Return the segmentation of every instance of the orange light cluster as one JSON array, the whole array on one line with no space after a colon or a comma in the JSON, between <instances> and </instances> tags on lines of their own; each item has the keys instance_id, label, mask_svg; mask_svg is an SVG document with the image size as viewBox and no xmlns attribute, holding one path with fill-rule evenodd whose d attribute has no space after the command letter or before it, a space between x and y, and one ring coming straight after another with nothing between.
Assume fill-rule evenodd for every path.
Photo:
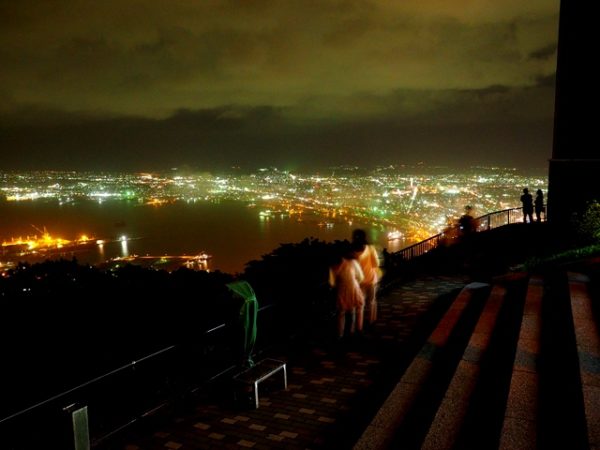
<instances>
[{"instance_id":1,"label":"orange light cluster","mask_svg":"<svg viewBox=\"0 0 600 450\"><path fill-rule=\"evenodd\" d=\"M153 198L146 202L147 205L154 206L161 206L170 203L172 203L172 201L164 199L154 198Z\"/></svg>"},{"instance_id":2,"label":"orange light cluster","mask_svg":"<svg viewBox=\"0 0 600 450\"><path fill-rule=\"evenodd\" d=\"M32 237L27 236L26 240L21 237L17 238L13 238L9 241L3 241L1 245L5 248L12 247L23 247L30 251L57 248L61 248L72 243L72 241L58 237L53 237L48 233L44 233L40 239L36 236ZM73 242L76 244L85 244L93 239L84 234Z\"/></svg>"}]
</instances>

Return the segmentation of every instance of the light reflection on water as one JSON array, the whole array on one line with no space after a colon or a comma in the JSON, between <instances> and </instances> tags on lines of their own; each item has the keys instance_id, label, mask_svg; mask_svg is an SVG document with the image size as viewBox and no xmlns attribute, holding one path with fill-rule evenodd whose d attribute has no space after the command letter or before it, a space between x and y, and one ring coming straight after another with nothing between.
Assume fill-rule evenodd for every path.
<instances>
[{"instance_id":1,"label":"light reflection on water","mask_svg":"<svg viewBox=\"0 0 600 450\"><path fill-rule=\"evenodd\" d=\"M121 255L119 256L125 257L129 256L128 244L127 240L121 240Z\"/></svg>"},{"instance_id":2,"label":"light reflection on water","mask_svg":"<svg viewBox=\"0 0 600 450\"><path fill-rule=\"evenodd\" d=\"M275 214L270 217L259 217L257 208L247 208L245 203L235 202L205 203L193 203L179 202L158 207L143 205L133 202L108 200L101 203L85 201L60 205L55 201L0 202L0 242L15 237L37 234L32 226L45 227L52 236L73 239L83 234L108 241L85 251L70 252L62 256L69 258L74 256L81 262L95 264L111 258L135 255L194 255L205 252L212 256L209 263L209 268L233 273L242 271L247 262L270 252L282 243L299 242L308 237L312 237L327 241L349 239L354 228L364 228L372 242L381 250L385 247L392 253L405 246L402 240L387 241L388 229L356 223L336 221L331 225L324 226L321 218L304 215L300 217ZM121 236L126 236L127 240L121 240Z\"/></svg>"}]
</instances>

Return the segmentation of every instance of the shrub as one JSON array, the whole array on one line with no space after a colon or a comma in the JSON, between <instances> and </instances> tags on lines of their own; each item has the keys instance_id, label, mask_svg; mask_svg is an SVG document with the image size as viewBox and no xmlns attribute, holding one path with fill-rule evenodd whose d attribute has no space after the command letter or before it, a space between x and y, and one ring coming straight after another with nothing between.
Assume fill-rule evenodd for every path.
<instances>
[{"instance_id":1,"label":"shrub","mask_svg":"<svg viewBox=\"0 0 600 450\"><path fill-rule=\"evenodd\" d=\"M587 242L592 242L600 240L600 203L596 200L595 200L588 203L583 213L576 215L575 220L575 228L580 237Z\"/></svg>"}]
</instances>

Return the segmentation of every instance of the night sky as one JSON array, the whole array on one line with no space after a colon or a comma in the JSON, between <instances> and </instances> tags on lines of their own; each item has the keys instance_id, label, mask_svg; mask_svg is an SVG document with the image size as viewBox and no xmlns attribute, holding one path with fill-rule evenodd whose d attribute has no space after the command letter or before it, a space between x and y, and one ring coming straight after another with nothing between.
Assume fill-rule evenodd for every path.
<instances>
[{"instance_id":1,"label":"night sky","mask_svg":"<svg viewBox=\"0 0 600 450\"><path fill-rule=\"evenodd\" d=\"M49 169L124 170L159 170L174 167L217 171L233 166L252 168L269 165L292 170L310 170L341 164L368 166L419 163L458 166L487 164L543 169L551 155L559 0L169 0L105 0L96 2L77 0L0 0L0 170Z\"/></svg>"}]
</instances>

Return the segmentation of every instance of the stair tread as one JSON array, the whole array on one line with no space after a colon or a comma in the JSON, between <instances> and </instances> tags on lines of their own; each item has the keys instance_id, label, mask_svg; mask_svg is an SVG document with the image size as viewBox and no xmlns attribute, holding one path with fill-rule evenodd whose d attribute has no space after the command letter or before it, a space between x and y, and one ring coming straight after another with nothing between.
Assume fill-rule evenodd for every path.
<instances>
[{"instance_id":1,"label":"stair tread","mask_svg":"<svg viewBox=\"0 0 600 450\"><path fill-rule=\"evenodd\" d=\"M425 450L430 449L435 450L450 449L456 440L462 423L467 413L471 397L475 389L480 371L480 362L489 344L504 298L506 291L503 287L494 286L473 332L444 397L421 448Z\"/></svg>"},{"instance_id":2,"label":"stair tread","mask_svg":"<svg viewBox=\"0 0 600 450\"><path fill-rule=\"evenodd\" d=\"M571 305L581 380L588 435L588 444L593 448L600 445L600 403L600 340L597 325L593 317L592 302L588 289L589 278L581 274L568 272Z\"/></svg>"},{"instance_id":3,"label":"stair tread","mask_svg":"<svg viewBox=\"0 0 600 450\"><path fill-rule=\"evenodd\" d=\"M535 448L536 438L536 427L530 425L537 423L537 411L539 378L537 361L539 357L541 334L541 306L543 291L542 279L538 277L531 277L529 281L515 358L501 436L499 448L505 450L519 448Z\"/></svg>"}]
</instances>

